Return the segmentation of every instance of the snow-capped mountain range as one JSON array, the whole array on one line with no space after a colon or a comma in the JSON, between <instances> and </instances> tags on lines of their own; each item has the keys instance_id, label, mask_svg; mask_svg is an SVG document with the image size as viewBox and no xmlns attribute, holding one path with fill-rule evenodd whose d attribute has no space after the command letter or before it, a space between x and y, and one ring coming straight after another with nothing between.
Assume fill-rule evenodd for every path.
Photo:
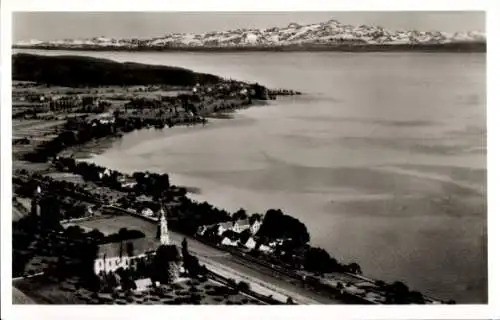
<instances>
[{"instance_id":1,"label":"snow-capped mountain range","mask_svg":"<svg viewBox=\"0 0 500 320\"><path fill-rule=\"evenodd\" d=\"M112 48L129 50L140 49L155 49L184 48L188 49L219 48L268 48L291 47L310 47L367 46L408 45L417 46L462 43L460 44L486 43L486 33L476 32L453 33L434 31L395 31L378 27L362 25L358 26L342 24L334 19L327 22L305 25L293 23L281 28L277 27L265 29L240 29L199 34L185 33L175 33L149 39L114 39L103 37L87 39L70 39L51 41L45 41L33 40L16 42L13 47L22 48L86 49Z\"/></svg>"}]
</instances>

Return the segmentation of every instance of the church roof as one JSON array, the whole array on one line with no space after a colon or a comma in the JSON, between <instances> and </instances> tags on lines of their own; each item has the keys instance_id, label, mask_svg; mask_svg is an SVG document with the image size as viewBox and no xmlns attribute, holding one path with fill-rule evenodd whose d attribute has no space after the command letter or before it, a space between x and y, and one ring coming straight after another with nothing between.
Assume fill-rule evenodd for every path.
<instances>
[{"instance_id":1,"label":"church roof","mask_svg":"<svg viewBox=\"0 0 500 320\"><path fill-rule=\"evenodd\" d=\"M154 253L159 245L159 241L152 237L145 237L139 238L102 244L98 246L98 251L97 258L110 257L116 257L120 256L120 251L122 256L127 256L127 249L128 243L131 243L133 248L132 255L133 256L144 254L151 251Z\"/></svg>"}]
</instances>

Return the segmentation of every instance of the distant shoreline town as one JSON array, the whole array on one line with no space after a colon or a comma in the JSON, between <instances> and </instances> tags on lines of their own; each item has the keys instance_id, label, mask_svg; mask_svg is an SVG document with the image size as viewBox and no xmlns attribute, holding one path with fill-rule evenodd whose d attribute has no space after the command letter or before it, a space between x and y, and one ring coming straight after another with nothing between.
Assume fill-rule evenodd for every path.
<instances>
[{"instance_id":1,"label":"distant shoreline town","mask_svg":"<svg viewBox=\"0 0 500 320\"><path fill-rule=\"evenodd\" d=\"M32 40L26 41L20 41L13 44L13 48L19 49L114 51L210 51L222 52L245 51L346 51L350 52L377 51L419 51L452 52L486 52L486 33L472 31L472 32L453 33L434 31L394 31L366 25L356 26L342 24L335 20L331 20L327 22L307 25L300 25L294 22L283 28L253 29L242 29L203 33L204 34L175 33L148 39L116 39L104 37L96 37L88 39L69 39L49 41Z\"/></svg>"}]
</instances>

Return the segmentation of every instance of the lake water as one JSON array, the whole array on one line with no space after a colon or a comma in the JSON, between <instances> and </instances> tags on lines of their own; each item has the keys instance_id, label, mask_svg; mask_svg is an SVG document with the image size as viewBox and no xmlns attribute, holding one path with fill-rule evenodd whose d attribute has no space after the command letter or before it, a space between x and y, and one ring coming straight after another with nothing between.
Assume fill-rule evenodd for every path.
<instances>
[{"instance_id":1,"label":"lake water","mask_svg":"<svg viewBox=\"0 0 500 320\"><path fill-rule=\"evenodd\" d=\"M212 120L206 127L145 130L128 134L92 160L99 164L126 171L143 170L170 172L173 183L200 188L201 192L193 197L233 211L241 207L250 212L264 212L269 208L280 208L306 223L314 245L321 246L342 262L358 261L366 275L388 281L401 280L414 289L445 299L452 299L464 303L487 302L486 178L486 54L408 53L139 53L72 52L64 54L80 54L126 61L179 66L241 80L257 81L267 86L304 91L304 96L283 99L238 112L232 120Z\"/></svg>"}]
</instances>

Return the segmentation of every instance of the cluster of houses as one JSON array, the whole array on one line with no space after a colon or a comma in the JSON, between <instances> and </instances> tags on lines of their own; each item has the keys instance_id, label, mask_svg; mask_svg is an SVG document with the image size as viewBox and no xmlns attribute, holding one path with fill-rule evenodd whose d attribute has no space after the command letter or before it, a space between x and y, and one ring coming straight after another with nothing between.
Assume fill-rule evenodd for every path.
<instances>
[{"instance_id":1,"label":"cluster of houses","mask_svg":"<svg viewBox=\"0 0 500 320\"><path fill-rule=\"evenodd\" d=\"M192 93L196 95L206 94L211 96L215 98L236 97L243 97L254 96L256 93L254 89L250 85L231 81L232 82L226 82L215 85L209 86L201 86L198 82L192 89Z\"/></svg>"},{"instance_id":2,"label":"cluster of houses","mask_svg":"<svg viewBox=\"0 0 500 320\"><path fill-rule=\"evenodd\" d=\"M101 124L107 124L114 123L115 121L115 116L112 114L108 112L106 112L96 115L95 120Z\"/></svg>"},{"instance_id":3,"label":"cluster of houses","mask_svg":"<svg viewBox=\"0 0 500 320\"><path fill-rule=\"evenodd\" d=\"M21 93L17 92L13 97L13 105L16 107L26 107L34 109L40 112L59 111L80 107L91 106L97 107L101 103L96 96L85 96L81 97L74 95L52 95L48 96L43 94Z\"/></svg>"},{"instance_id":4,"label":"cluster of houses","mask_svg":"<svg viewBox=\"0 0 500 320\"><path fill-rule=\"evenodd\" d=\"M123 189L132 190L135 186L137 183L136 181L132 176L119 173L114 173L117 174L117 181ZM113 171L107 168L106 168L99 172L98 175L100 180L111 177L113 175Z\"/></svg>"},{"instance_id":5,"label":"cluster of houses","mask_svg":"<svg viewBox=\"0 0 500 320\"><path fill-rule=\"evenodd\" d=\"M206 236L208 230L216 228L216 233L221 239L219 244L225 246L245 248L249 250L256 249L264 253L270 253L274 251L276 247L283 243L283 238L266 244L259 243L261 244L256 248L258 242L256 236L262 224L261 219L257 219L251 224L249 219L239 219L241 220L222 222L217 224L200 226L197 232L197 236L202 237ZM241 237L241 234L248 229L250 234L249 238ZM231 234L236 236L230 236Z\"/></svg>"}]
</instances>

